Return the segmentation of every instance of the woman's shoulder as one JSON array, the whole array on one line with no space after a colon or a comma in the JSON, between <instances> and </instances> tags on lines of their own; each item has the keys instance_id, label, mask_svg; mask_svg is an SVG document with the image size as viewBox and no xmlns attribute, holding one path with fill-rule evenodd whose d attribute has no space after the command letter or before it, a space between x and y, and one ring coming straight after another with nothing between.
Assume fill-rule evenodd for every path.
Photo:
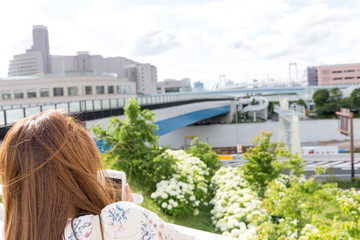
<instances>
[{"instance_id":1,"label":"woman's shoulder","mask_svg":"<svg viewBox=\"0 0 360 240\"><path fill-rule=\"evenodd\" d=\"M108 205L102 210L100 215L105 232L109 232L109 228L113 228L122 229L127 222L130 215L139 215L141 207L137 206L137 205L130 202L118 202ZM64 232L64 240L83 239L94 239L94 235L100 228L99 215L93 215L91 214L78 217L79 218L69 219Z\"/></svg>"},{"instance_id":2,"label":"woman's shoulder","mask_svg":"<svg viewBox=\"0 0 360 240\"><path fill-rule=\"evenodd\" d=\"M177 232L173 229L169 231L169 227L172 228L171 226L167 226L167 223L166 223L154 213L140 206L130 202L118 202L109 205L102 210L101 214L102 222L104 227L104 231L108 236L117 237L121 237L127 239L173 239L170 232Z\"/></svg>"},{"instance_id":3,"label":"woman's shoulder","mask_svg":"<svg viewBox=\"0 0 360 240\"><path fill-rule=\"evenodd\" d=\"M188 238L188 236L179 233L170 225L165 222L154 213L134 203L122 201L110 204L103 209L100 215L105 239L117 239L121 238L128 239L174 239L172 240L181 239L193 239L192 237ZM101 234L99 216L87 215L74 219L73 223L74 231L72 231L71 224L68 224L65 230L65 240L72 240L75 232L78 239L95 239Z\"/></svg>"}]
</instances>

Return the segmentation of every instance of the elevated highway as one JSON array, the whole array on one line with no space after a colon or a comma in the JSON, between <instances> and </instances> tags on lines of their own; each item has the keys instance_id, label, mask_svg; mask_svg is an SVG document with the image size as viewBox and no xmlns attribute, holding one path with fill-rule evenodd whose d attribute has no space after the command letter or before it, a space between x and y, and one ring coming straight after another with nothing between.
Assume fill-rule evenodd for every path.
<instances>
[{"instance_id":1,"label":"elevated highway","mask_svg":"<svg viewBox=\"0 0 360 240\"><path fill-rule=\"evenodd\" d=\"M203 95L188 94L184 95L176 95L139 97L135 98L142 109L148 109L155 112L156 123L159 127L158 132L159 136L206 119L218 116L225 115L230 112L231 101L234 99L229 96L211 96ZM4 137L10 127L16 122L28 116L42 112L51 109L63 109L76 116L85 123L86 127L90 127L98 123L103 127L106 128L111 118L115 116L123 119L124 107L128 101L128 98L121 98L117 99L111 99L71 102L39 105L33 106L23 106L0 110L0 139Z\"/></svg>"}]
</instances>

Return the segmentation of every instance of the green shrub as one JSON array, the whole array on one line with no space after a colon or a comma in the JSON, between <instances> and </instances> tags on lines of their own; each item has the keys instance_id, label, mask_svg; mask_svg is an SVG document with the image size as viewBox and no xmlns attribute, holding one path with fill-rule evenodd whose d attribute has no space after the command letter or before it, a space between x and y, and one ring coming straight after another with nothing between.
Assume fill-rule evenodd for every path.
<instances>
[{"instance_id":1,"label":"green shrub","mask_svg":"<svg viewBox=\"0 0 360 240\"><path fill-rule=\"evenodd\" d=\"M222 165L217 159L218 155L213 151L212 152L212 148L209 144L205 143L199 141L198 138L194 138L194 139L191 144L191 147L187 148L186 152L196 157L197 157L206 164L210 173L210 174L207 179L210 180L211 178L215 173Z\"/></svg>"}]
</instances>

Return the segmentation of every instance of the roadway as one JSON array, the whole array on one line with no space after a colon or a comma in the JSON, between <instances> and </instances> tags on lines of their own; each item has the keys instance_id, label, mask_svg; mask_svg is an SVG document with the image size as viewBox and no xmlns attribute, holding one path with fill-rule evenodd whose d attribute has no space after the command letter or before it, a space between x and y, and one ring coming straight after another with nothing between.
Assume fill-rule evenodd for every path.
<instances>
[{"instance_id":1,"label":"roadway","mask_svg":"<svg viewBox=\"0 0 360 240\"><path fill-rule=\"evenodd\" d=\"M314 176L318 179L326 179L327 177L334 176L338 178L345 179L350 178L351 172L351 158L350 153L341 153L343 154L323 155L304 155L303 157L305 166L304 167L305 172L307 177ZM233 160L220 160L224 166L241 166L247 161L243 158L243 154L233 155ZM354 164L355 176L360 177L360 153L355 153L354 158ZM315 168L320 166L327 169L326 173L316 177Z\"/></svg>"}]
</instances>

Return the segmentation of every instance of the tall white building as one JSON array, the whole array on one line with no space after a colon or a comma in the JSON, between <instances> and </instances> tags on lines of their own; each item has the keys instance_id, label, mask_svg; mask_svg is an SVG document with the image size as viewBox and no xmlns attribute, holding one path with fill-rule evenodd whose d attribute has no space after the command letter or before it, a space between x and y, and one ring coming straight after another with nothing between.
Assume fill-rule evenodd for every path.
<instances>
[{"instance_id":1,"label":"tall white building","mask_svg":"<svg viewBox=\"0 0 360 240\"><path fill-rule=\"evenodd\" d=\"M33 44L31 48L27 50L24 54L15 55L13 60L10 61L8 72L8 76L19 76L39 74L50 74L52 71L51 58L49 48L49 44L48 31L46 26L39 25L35 25L33 28Z\"/></svg>"}]
</instances>

